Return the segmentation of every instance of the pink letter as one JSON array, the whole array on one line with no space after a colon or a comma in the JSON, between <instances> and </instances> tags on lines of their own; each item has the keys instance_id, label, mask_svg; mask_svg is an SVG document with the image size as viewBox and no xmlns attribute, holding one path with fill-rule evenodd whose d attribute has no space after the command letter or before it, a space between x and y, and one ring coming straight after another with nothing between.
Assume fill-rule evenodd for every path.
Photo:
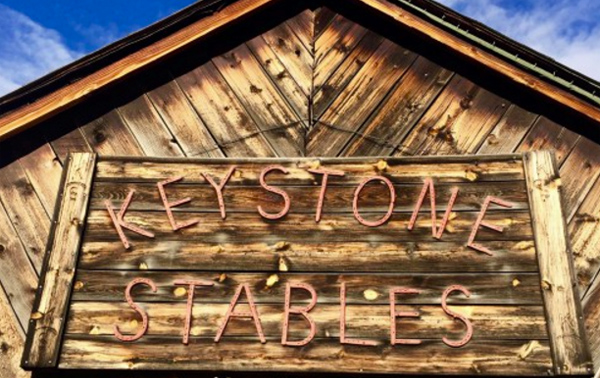
<instances>
[{"instance_id":1,"label":"pink letter","mask_svg":"<svg viewBox=\"0 0 600 378\"><path fill-rule=\"evenodd\" d=\"M436 212L436 197L434 183L431 178L426 178L425 182L414 210L409 223L408 230L413 230L417 218L429 188L431 218L432 222L432 236L440 240L445 229L458 194L459 188L452 188L452 193L441 224L439 229L436 230L437 217Z\"/></svg>"},{"instance_id":2,"label":"pink letter","mask_svg":"<svg viewBox=\"0 0 600 378\"><path fill-rule=\"evenodd\" d=\"M209 287L214 285L214 283L210 281L196 280L175 280L173 285L188 285L188 294L187 303L186 318L184 327L183 340L183 344L187 345L189 342L189 338L192 316L193 304L195 289L196 286L202 286Z\"/></svg>"},{"instance_id":3,"label":"pink letter","mask_svg":"<svg viewBox=\"0 0 600 378\"><path fill-rule=\"evenodd\" d=\"M471 248L489 255L492 256L493 254L489 249L481 245L474 242L475 238L480 227L485 227L493 230L499 232L503 232L503 228L483 221L483 219L491 202L501 206L508 208L512 208L512 204L492 196L488 196L485 200L481 210L473 228L467 243L467 246Z\"/></svg>"},{"instance_id":4,"label":"pink letter","mask_svg":"<svg viewBox=\"0 0 600 378\"><path fill-rule=\"evenodd\" d=\"M463 315L454 312L447 308L447 299L448 295L454 291L460 291L468 297L471 295L470 291L464 287L460 285L454 285L447 288L444 292L442 296L442 302L441 300L442 307L445 313L450 316L454 319L459 319L464 322L468 330L462 340L456 341L452 341L443 336L443 342L449 346L454 347L461 347L467 344L471 339L473 335L473 327L471 321Z\"/></svg>"},{"instance_id":5,"label":"pink letter","mask_svg":"<svg viewBox=\"0 0 600 378\"><path fill-rule=\"evenodd\" d=\"M248 284L240 284L237 289L228 309L224 320L219 329L214 341L218 343L231 317L249 318L253 318L261 343L266 343L266 341L261 324L259 315ZM234 312L234 309L241 294L242 290L245 290L251 312Z\"/></svg>"},{"instance_id":6,"label":"pink letter","mask_svg":"<svg viewBox=\"0 0 600 378\"><path fill-rule=\"evenodd\" d=\"M198 220L192 220L182 223L176 223L172 212L172 208L179 206L192 200L191 198L187 198L176 201L172 203L168 202L168 201L164 187L169 184L179 181L183 179L181 176L168 179L161 182L157 183L158 189L167 214L168 218L173 230L176 231L183 228L191 226L199 222Z\"/></svg>"},{"instance_id":7,"label":"pink letter","mask_svg":"<svg viewBox=\"0 0 600 378\"><path fill-rule=\"evenodd\" d=\"M391 344L394 345L400 344L407 345L416 345L421 344L421 340L415 339L397 339L396 317L408 317L417 318L421 315L417 312L406 312L396 311L396 306L395 302L397 294L418 294L421 292L415 289L405 288L400 288L392 288L390 291L390 307L391 329Z\"/></svg>"},{"instance_id":8,"label":"pink letter","mask_svg":"<svg viewBox=\"0 0 600 378\"><path fill-rule=\"evenodd\" d=\"M367 178L361 182L359 186L355 192L353 202L353 210L355 218L362 224L366 226L372 227L376 227L381 225L388 221L391 216L393 211L396 198L396 194L395 189L393 185L390 180L385 177L381 176L375 176L373 177ZM367 221L359 214L358 209L358 202L360 193L366 185L370 182L376 180L380 180L384 182L387 186L389 190L390 194L390 202L387 214L384 217L377 221Z\"/></svg>"},{"instance_id":9,"label":"pink letter","mask_svg":"<svg viewBox=\"0 0 600 378\"><path fill-rule=\"evenodd\" d=\"M152 280L144 278L136 278L130 282L127 286L125 291L125 295L127 302L131 308L141 315L142 319L142 326L140 330L134 335L130 336L126 336L121 333L117 324L114 325L114 334L117 339L128 342L135 341L139 339L147 332L148 326L148 316L146 312L139 306L133 302L131 295L131 291L133 287L139 284L144 284L150 287L154 293L157 291L157 287Z\"/></svg>"},{"instance_id":10,"label":"pink letter","mask_svg":"<svg viewBox=\"0 0 600 378\"><path fill-rule=\"evenodd\" d=\"M317 302L317 294L313 287L307 284L299 283L291 284L288 282L286 286L285 298L284 317L282 340L282 345L291 346L303 346L309 343L315 337L316 331L316 324L307 314L313 309ZM298 341L288 341L289 317L290 314L295 314L303 316L310 326L310 333L304 340ZM292 308L290 307L291 297L291 288L298 289L303 289L307 291L311 294L311 301L306 307Z\"/></svg>"},{"instance_id":11,"label":"pink letter","mask_svg":"<svg viewBox=\"0 0 600 378\"><path fill-rule=\"evenodd\" d=\"M107 209L112 221L123 244L126 249L130 249L130 245L126 236L124 233L123 228L127 229L149 238L154 238L154 234L124 221L124 217L127 210L131 202L135 190L131 189L121 207L119 213L115 214L112 204L110 200L105 200L105 205Z\"/></svg>"},{"instance_id":12,"label":"pink letter","mask_svg":"<svg viewBox=\"0 0 600 378\"><path fill-rule=\"evenodd\" d=\"M218 202L222 218L222 219L226 219L226 211L222 191L224 187L237 167L232 166L226 175L224 176L219 185L217 185L213 178L209 174L202 173L203 177L210 183L210 185L214 188L218 198Z\"/></svg>"},{"instance_id":13,"label":"pink letter","mask_svg":"<svg viewBox=\"0 0 600 378\"><path fill-rule=\"evenodd\" d=\"M264 211L261 206L258 206L258 211L263 218L274 220L279 219L285 216L288 212L290 208L290 199L287 193L284 191L275 187L270 186L266 184L265 179L266 175L270 172L274 170L287 174L288 172L284 167L280 166L269 166L264 168L260 176L260 183L262 187L271 192L278 194L283 197L284 201L284 207L280 213L274 214L270 214Z\"/></svg>"},{"instance_id":14,"label":"pink letter","mask_svg":"<svg viewBox=\"0 0 600 378\"><path fill-rule=\"evenodd\" d=\"M376 346L377 342L372 340L350 339L346 338L346 286L345 282L341 282L340 290L340 343L345 344L357 345L366 346Z\"/></svg>"},{"instance_id":15,"label":"pink letter","mask_svg":"<svg viewBox=\"0 0 600 378\"><path fill-rule=\"evenodd\" d=\"M328 182L329 175L338 176L343 176L346 174L342 171L322 169L309 169L308 172L315 174L322 174L323 176L321 189L317 206L317 210L315 220L318 223L321 219L322 210L326 191Z\"/></svg>"}]
</instances>

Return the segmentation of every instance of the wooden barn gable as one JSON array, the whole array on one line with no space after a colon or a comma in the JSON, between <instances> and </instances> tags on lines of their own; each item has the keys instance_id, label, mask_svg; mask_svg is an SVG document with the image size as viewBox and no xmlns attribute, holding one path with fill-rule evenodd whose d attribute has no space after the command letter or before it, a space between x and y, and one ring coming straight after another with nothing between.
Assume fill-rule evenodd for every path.
<instances>
[{"instance_id":1,"label":"wooden barn gable","mask_svg":"<svg viewBox=\"0 0 600 378\"><path fill-rule=\"evenodd\" d=\"M600 364L600 191L600 84L429 0L204 0L166 19L55 72L0 99L0 289L0 339L14 335L9 352L16 371L27 328L42 267L65 158L71 152L95 152L101 156L194 157L333 157L509 154L545 148L555 152L561 176L562 193L589 339L597 369Z\"/></svg>"}]
</instances>

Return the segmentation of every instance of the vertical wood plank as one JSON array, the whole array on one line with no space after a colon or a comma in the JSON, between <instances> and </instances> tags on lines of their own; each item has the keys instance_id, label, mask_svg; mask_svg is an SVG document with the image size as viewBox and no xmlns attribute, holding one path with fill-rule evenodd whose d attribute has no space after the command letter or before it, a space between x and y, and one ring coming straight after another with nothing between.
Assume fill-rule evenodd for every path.
<instances>
[{"instance_id":1,"label":"vertical wood plank","mask_svg":"<svg viewBox=\"0 0 600 378\"><path fill-rule=\"evenodd\" d=\"M55 218L48 245L48 249L38 292L34 305L28 331L26 350L23 356L22 364L24 368L43 367L56 367L65 319L65 312L67 308L78 255L79 248L84 227L96 158L96 154L84 153L77 153L69 156L66 163L58 206L55 212Z\"/></svg>"},{"instance_id":2,"label":"vertical wood plank","mask_svg":"<svg viewBox=\"0 0 600 378\"><path fill-rule=\"evenodd\" d=\"M576 292L575 275L561 198L562 190L555 158L550 151L527 152L524 156L524 165L531 209L532 223L541 277L541 282L555 371L559 375L587 375L593 372L583 321L582 309Z\"/></svg>"}]
</instances>

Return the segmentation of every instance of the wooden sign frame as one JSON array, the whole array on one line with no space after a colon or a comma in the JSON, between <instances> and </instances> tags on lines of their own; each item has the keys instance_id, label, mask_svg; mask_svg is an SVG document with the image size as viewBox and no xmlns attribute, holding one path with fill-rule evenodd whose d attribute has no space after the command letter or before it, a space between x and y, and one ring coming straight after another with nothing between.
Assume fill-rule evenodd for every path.
<instances>
[{"instance_id":1,"label":"wooden sign frame","mask_svg":"<svg viewBox=\"0 0 600 378\"><path fill-rule=\"evenodd\" d=\"M397 158L325 159L190 159L130 158L99 158L94 154L85 153L71 154L66 161L43 269L30 322L22 364L24 369L144 369L276 371L291 372L349 372L485 375L591 375L593 371L584 328L561 197L561 184L554 156L548 151L536 151L521 155ZM340 167L355 169L362 181L355 193L354 205L348 204L358 223L362 223L366 230L361 235L378 234L377 228L387 220L378 223L364 218L360 215L358 193L371 181L387 182L383 178L402 175L401 182L410 182L421 195L413 200L426 207L414 211L407 228L413 228L417 218L427 220L427 195L437 196L433 190L437 177L448 183L462 183L463 187L491 180L488 192L498 185L521 187L526 188L525 200L527 221L517 226L526 229L531 228L533 242L529 244L537 261L529 262L529 269L538 269L531 299L535 303L537 292L543 299L545 327L539 329L547 335L538 339L519 338L506 341L506 347L498 349L494 340L468 340L471 344L467 353L448 342L425 342L423 346L385 345L379 342L372 346L368 340L345 340L345 314L341 317L339 341L336 345L328 339L319 343L282 346L278 340L262 344L255 338L251 348L246 341L233 338L222 344L196 343L190 339L190 314L183 331L184 339L164 360L137 358L134 351L130 356L122 355L132 350L145 351L154 348L164 348L157 337L140 338L136 341L118 340L113 336L93 336L102 333L92 324L87 335L71 336L66 330L77 327L77 310L77 299L87 283L79 277L78 267L86 262L81 252L86 233L94 233L94 225L88 225L91 203L96 200L93 194L110 175L115 182L126 176L131 183L161 182L157 186L167 213L165 220L177 232L196 223L194 219L179 224L174 218L178 215L168 210L188 202L184 199L169 202L164 188L179 181L178 172L189 172L196 167L221 165L223 174L230 166L237 165L244 172L239 177L235 176L233 167L224 177L207 174L202 176L217 193L218 182L227 182L231 176L235 180L244 181L246 166L260 166L283 174L286 166L301 167L304 173L302 179L312 183L311 196L319 189L324 196L324 168L331 169L329 180L333 182ZM483 217L488 206L510 207L511 203L489 196L480 199L484 209L480 210L474 229L461 252L467 250L475 256L475 266L465 265L465 274L478 271L477 262L493 252L474 241L478 230L485 227L500 232L502 227L484 222ZM260 281L266 291L289 274L294 274L294 261L284 251L294 249L284 240L269 246L271 253L279 258L279 265L273 264L266 280ZM415 317L415 312L394 310L394 298L410 294L419 294L420 290L404 288L389 290L392 322L392 342L400 340L396 333L395 317ZM290 304L291 287L311 292L310 285L291 286L288 279L285 303L287 320L291 313L304 315L316 305L316 292L311 306L293 310ZM195 299L190 280L180 279L172 289L181 302L188 298L188 306ZM133 196L131 191L120 208L111 208L108 200L106 209L115 226L124 214ZM403 252L403 263L418 265L420 244L413 243L411 249ZM443 308L451 289L468 297L471 293L461 285L449 285L443 278L447 289L442 296L443 288L439 288ZM116 352L95 360L94 356L107 349L93 340L108 340L109 349L117 341L123 343ZM300 271L321 265L321 269L327 269L327 264L335 261L323 254L324 260L306 260L306 264L298 266ZM271 186L265 184L264 170L260 180L263 188L272 193L282 206L287 195L277 191L277 182ZM280 213L258 209L254 216L270 222L276 222L284 212L285 208ZM450 205L438 227L439 237L444 233L454 214ZM380 300L382 293L366 287L358 301ZM507 287L514 289L525 286L522 276L508 269L507 278L511 273L515 276ZM156 289L150 279L138 278L129 285L142 284L147 295ZM141 237L154 237L153 232L131 224L122 224ZM253 302L251 291L256 287L239 284L235 298L245 292L248 301ZM133 278L131 274L145 276L148 265L142 261L135 273L123 271L121 275ZM456 318L459 329L465 332L466 321L446 307L445 314ZM346 283L340 289L342 314L346 313ZM382 253L381 271L396 269ZM223 218L227 217L224 200L220 197L216 208ZM195 362L176 353L210 356ZM228 279L227 275L236 276L236 272L226 272L213 279L217 284ZM129 239L116 227L126 255ZM488 325L482 319L475 321L475 334ZM416 275L406 274L411 280L426 280L427 274ZM127 282L120 282L121 302L126 305L123 293ZM437 268L425 260L422 272ZM148 319L142 319L144 324L135 323L139 329L147 328ZM225 271L223 264L215 264L214 272ZM256 310L251 304L251 313L238 313L250 318ZM447 207L444 201L438 208L440 216ZM235 316L234 299L228 313ZM219 253L226 253L219 243L215 243ZM321 214L324 205L321 201L316 211ZM375 278L369 282L381 282L383 275ZM229 356L240 363L233 363L222 356ZM237 354L243 354L250 350L246 359L242 356L238 359ZM397 183L390 181L390 194ZM320 222L321 215L317 214L313 224ZM451 189L455 200L459 189ZM353 235L345 235L351 245ZM353 268L351 264L343 268L351 272ZM357 260L354 265L359 266L366 262ZM322 213L327 218L336 217L332 214ZM451 255L450 259L466 255L462 254ZM227 325L226 321L219 330L220 334ZM406 348L396 354L394 348ZM379 252L375 249L372 255L377 258ZM323 360L316 358L320 353L325 356ZM124 306L134 315L132 307ZM248 243L255 242L250 234ZM237 253L238 258L243 258L244 254ZM200 178L200 174L194 171L195 177ZM437 232L433 226L433 239ZM389 215L395 210L392 205ZM518 318L513 327L518 327ZM91 355L82 357L87 351ZM286 321L283 330L289 326Z\"/></svg>"}]
</instances>

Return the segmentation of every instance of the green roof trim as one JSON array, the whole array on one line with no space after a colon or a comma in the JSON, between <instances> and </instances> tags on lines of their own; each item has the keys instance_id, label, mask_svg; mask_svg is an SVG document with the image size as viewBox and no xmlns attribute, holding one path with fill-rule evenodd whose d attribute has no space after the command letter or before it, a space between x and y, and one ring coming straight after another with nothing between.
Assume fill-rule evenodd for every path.
<instances>
[{"instance_id":1,"label":"green roof trim","mask_svg":"<svg viewBox=\"0 0 600 378\"><path fill-rule=\"evenodd\" d=\"M599 96L576 85L571 81L566 80L555 75L554 73L540 67L536 64L520 58L516 55L489 42L471 33L467 30L461 29L460 26L455 25L421 7L414 4L409 0L392 0L401 4L405 7L409 8L423 17L428 19L433 23L440 25L445 28L471 42L500 56L510 62L518 66L534 73L556 85L567 89L599 106L600 106L600 96ZM599 86L590 79L589 83L594 86Z\"/></svg>"}]
</instances>

